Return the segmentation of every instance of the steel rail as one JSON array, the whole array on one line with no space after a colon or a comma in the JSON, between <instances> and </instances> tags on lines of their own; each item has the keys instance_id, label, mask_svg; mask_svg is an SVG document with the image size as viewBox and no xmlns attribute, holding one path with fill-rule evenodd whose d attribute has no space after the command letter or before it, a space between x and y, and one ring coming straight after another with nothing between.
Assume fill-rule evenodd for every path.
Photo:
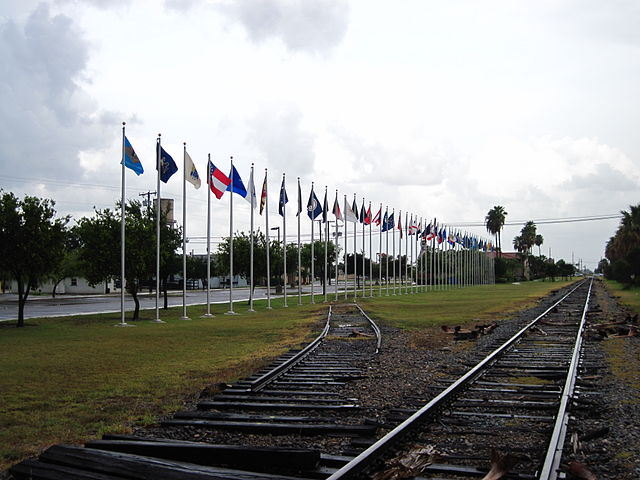
<instances>
[{"instance_id":1,"label":"steel rail","mask_svg":"<svg viewBox=\"0 0 640 480\"><path fill-rule=\"evenodd\" d=\"M275 368L271 370L252 382L248 390L250 391L257 392L261 390L270 383L284 374L299 363L317 348L319 347L322 341L327 335L330 327L330 323L332 315L332 308L330 304L325 326L321 333L309 344L303 349L295 355Z\"/></svg>"},{"instance_id":2,"label":"steel rail","mask_svg":"<svg viewBox=\"0 0 640 480\"><path fill-rule=\"evenodd\" d=\"M326 480L342 480L355 477L363 472L374 462L380 458L383 452L390 448L422 421L446 406L450 401L452 396L482 375L487 368L497 361L500 356L515 343L521 339L528 330L585 283L584 279L565 295L499 347L491 353L470 370L424 406L372 445L327 478Z\"/></svg>"},{"instance_id":3,"label":"steel rail","mask_svg":"<svg viewBox=\"0 0 640 480\"><path fill-rule=\"evenodd\" d=\"M574 393L583 338L583 334L586 324L586 316L589 306L589 301L593 284L593 277L592 277L584 306L576 340L574 347L567 377L563 390L554 428L551 437L545 459L538 478L540 480L556 480L558 477L558 472L562 455L569 419L568 405Z\"/></svg>"},{"instance_id":4,"label":"steel rail","mask_svg":"<svg viewBox=\"0 0 640 480\"><path fill-rule=\"evenodd\" d=\"M381 347L381 332L379 328L375 322L368 316L360 306L356 303L355 305L361 313L369 322L376 335L377 341L375 354L379 354Z\"/></svg>"}]
</instances>

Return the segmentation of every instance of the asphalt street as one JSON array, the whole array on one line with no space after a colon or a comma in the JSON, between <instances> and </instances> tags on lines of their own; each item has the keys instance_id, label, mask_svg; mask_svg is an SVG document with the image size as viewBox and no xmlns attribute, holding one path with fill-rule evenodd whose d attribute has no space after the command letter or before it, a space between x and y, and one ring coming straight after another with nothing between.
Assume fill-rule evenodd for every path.
<instances>
[{"instance_id":1,"label":"asphalt street","mask_svg":"<svg viewBox=\"0 0 640 480\"><path fill-rule=\"evenodd\" d=\"M24 313L24 318L52 317L101 313L120 312L120 294L109 294L107 295L59 295L55 298L43 295L31 295L27 300ZM11 321L17 319L18 307L18 300L17 295L9 294L0 294L0 321ZM198 290L188 290L186 296L186 305L206 305L206 291ZM229 289L216 289L210 291L210 303L215 304L227 303L229 299ZM156 294L141 293L139 297L141 309L155 309ZM182 306L183 299L181 291L170 291L168 297L168 303L170 307ZM249 301L249 288L233 288L233 301ZM254 294L254 300L267 299L267 289L263 287L255 287ZM131 312L134 308L134 303L130 296L125 295L125 310ZM322 301L318 298L322 295L322 286L318 283L313 286L317 301ZM288 297L294 300L297 295L297 289L288 289ZM310 288L307 284L303 290L303 294L310 295ZM334 286L330 284L329 289L330 298L334 291ZM281 297L275 294L273 288L271 299ZM160 307L164 306L164 298L160 296Z\"/></svg>"}]
</instances>

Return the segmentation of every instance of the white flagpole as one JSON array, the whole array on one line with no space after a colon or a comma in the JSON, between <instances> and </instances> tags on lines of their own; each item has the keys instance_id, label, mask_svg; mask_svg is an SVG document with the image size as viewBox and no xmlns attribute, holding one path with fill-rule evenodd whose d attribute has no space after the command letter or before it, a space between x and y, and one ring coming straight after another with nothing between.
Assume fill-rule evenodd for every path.
<instances>
[{"instance_id":1,"label":"white flagpole","mask_svg":"<svg viewBox=\"0 0 640 480\"><path fill-rule=\"evenodd\" d=\"M284 276L283 288L284 298L284 302L283 307L288 307L287 300L287 271L286 238L286 203L284 203L282 208L283 212L283 254ZM285 182L285 175L283 172L283 186ZM286 186L285 191L286 193Z\"/></svg>"},{"instance_id":2,"label":"white flagpole","mask_svg":"<svg viewBox=\"0 0 640 480\"><path fill-rule=\"evenodd\" d=\"M161 199L160 178L162 166L161 163L161 135L159 132L157 140L156 156L157 164L156 162L157 170L157 196L156 219L156 286L155 309L156 317L154 321L156 323L166 323L159 318L159 303L160 281L160 230L161 208Z\"/></svg>"},{"instance_id":3,"label":"white flagpole","mask_svg":"<svg viewBox=\"0 0 640 480\"><path fill-rule=\"evenodd\" d=\"M380 212L379 225L379 252L378 256L379 264L379 296L382 296L382 239L382 203L380 203L380 207L379 214Z\"/></svg>"},{"instance_id":4,"label":"white flagpole","mask_svg":"<svg viewBox=\"0 0 640 480\"><path fill-rule=\"evenodd\" d=\"M371 206L371 202L370 200L368 209L369 215L369 244L370 262L369 266L370 266L369 270L370 276L369 274L370 282L370 297L373 297L373 261L372 238L372 229Z\"/></svg>"},{"instance_id":5,"label":"white flagpole","mask_svg":"<svg viewBox=\"0 0 640 480\"><path fill-rule=\"evenodd\" d=\"M389 240L388 217L388 207L386 207L385 216L387 218L387 222L385 224L386 239L385 264L386 268L385 269L386 296L389 296L389 277L388 279L389 273L389 261L388 252Z\"/></svg>"},{"instance_id":6,"label":"white flagpole","mask_svg":"<svg viewBox=\"0 0 640 480\"><path fill-rule=\"evenodd\" d=\"M360 219L362 219L362 279L362 298L366 297L366 287L365 254L365 224L364 219L366 215L366 211L364 209L365 205L363 197L362 208L360 214Z\"/></svg>"},{"instance_id":7,"label":"white flagpole","mask_svg":"<svg viewBox=\"0 0 640 480\"><path fill-rule=\"evenodd\" d=\"M301 269L301 215L302 211L301 207L302 203L301 191L300 182L300 177L297 177L298 189L298 200L297 229L297 240L298 256L297 260L298 270L297 280L298 288L298 305L302 305L301 298L301 294L302 286Z\"/></svg>"},{"instance_id":8,"label":"white flagpole","mask_svg":"<svg viewBox=\"0 0 640 480\"><path fill-rule=\"evenodd\" d=\"M392 248L393 266L392 270L393 276L393 283L392 296L396 296L396 266L395 243L396 245L395 238L395 228L396 230L395 221L395 209L392 209L392 215L394 218L394 224L392 232Z\"/></svg>"},{"instance_id":9,"label":"white flagpole","mask_svg":"<svg viewBox=\"0 0 640 480\"><path fill-rule=\"evenodd\" d=\"M411 228L413 221L413 213L410 218L408 212L405 212L405 222L406 230L407 234L405 240L405 294L409 294L409 289L410 285L409 278L409 254L408 256L409 248L409 231Z\"/></svg>"},{"instance_id":10,"label":"white flagpole","mask_svg":"<svg viewBox=\"0 0 640 480\"><path fill-rule=\"evenodd\" d=\"M315 304L314 295L315 264L314 241L314 225L315 221L313 217L313 212L315 209L313 204L314 200L314 182L312 182L311 191L311 207L314 209L311 213L311 300L310 304Z\"/></svg>"},{"instance_id":11,"label":"white flagpole","mask_svg":"<svg viewBox=\"0 0 640 480\"><path fill-rule=\"evenodd\" d=\"M249 304L248 312L254 312L253 304L254 298L253 299L254 281L254 213L255 207L254 202L255 194L254 171L254 165L252 162L250 171L249 188L251 191L248 192L250 204L250 270L250 281Z\"/></svg>"},{"instance_id":12,"label":"white flagpole","mask_svg":"<svg viewBox=\"0 0 640 480\"><path fill-rule=\"evenodd\" d=\"M339 297L338 294L338 251L339 239L338 232L339 234L338 218L336 218L335 223L334 235L335 267L335 280L334 284L335 290L335 298L337 302ZM337 197L337 190L336 192L336 199Z\"/></svg>"},{"instance_id":13,"label":"white flagpole","mask_svg":"<svg viewBox=\"0 0 640 480\"><path fill-rule=\"evenodd\" d=\"M125 215L126 211L125 206L125 128L126 122L122 122L122 151L121 174L121 278L120 286L121 288L121 322L115 326L129 326L125 321L125 240Z\"/></svg>"},{"instance_id":14,"label":"white flagpole","mask_svg":"<svg viewBox=\"0 0 640 480\"><path fill-rule=\"evenodd\" d=\"M269 221L268 194L268 189L267 174L268 176L267 168L265 168L265 176L264 185L267 192L265 202L265 208L266 248L266 260L267 302L267 311L272 309L271 303L270 280L270 254Z\"/></svg>"},{"instance_id":15,"label":"white flagpole","mask_svg":"<svg viewBox=\"0 0 640 480\"><path fill-rule=\"evenodd\" d=\"M344 242L345 246L344 259L344 273L345 277L344 284L345 287L344 292L344 297L346 301L348 294L348 288L347 279L348 273L347 250L347 236L348 228L347 223L348 225L347 212L347 198L344 194L344 225L345 229L344 234Z\"/></svg>"},{"instance_id":16,"label":"white flagpole","mask_svg":"<svg viewBox=\"0 0 640 480\"><path fill-rule=\"evenodd\" d=\"M183 304L183 314L180 320L191 320L187 315L186 300L186 279L187 275L186 266L186 231L187 227L186 212L186 148L186 142L183 142L183 240L182 244L183 248L183 290L182 294Z\"/></svg>"},{"instance_id":17,"label":"white flagpole","mask_svg":"<svg viewBox=\"0 0 640 480\"><path fill-rule=\"evenodd\" d=\"M354 232L353 255L354 277L354 303L357 296L357 252L356 254L357 248L356 244L357 240L357 220L354 224ZM354 204L356 204L356 195L354 192Z\"/></svg>"},{"instance_id":18,"label":"white flagpole","mask_svg":"<svg viewBox=\"0 0 640 480\"><path fill-rule=\"evenodd\" d=\"M207 234L207 290L206 294L207 304L207 313L202 316L208 318L213 317L210 310L210 284L211 274L210 265L211 261L210 250L211 217L211 205L210 201L211 193L211 189L210 185L211 179L211 170L210 153L208 154L207 171Z\"/></svg>"},{"instance_id":19,"label":"white flagpole","mask_svg":"<svg viewBox=\"0 0 640 480\"><path fill-rule=\"evenodd\" d=\"M229 245L230 245L229 250L230 253L229 258L230 263L229 286L229 310L225 313L228 315L235 315L235 312L233 310L233 303L232 299L233 293L233 254L234 250L233 245L234 241L233 230L233 191L234 187L233 162L233 158L231 155L230 159L231 169L230 181L231 179L230 187L231 187L229 196L230 200L229 207L230 217Z\"/></svg>"},{"instance_id":20,"label":"white flagpole","mask_svg":"<svg viewBox=\"0 0 640 480\"><path fill-rule=\"evenodd\" d=\"M323 203L323 215L325 235L324 254L324 302L326 303L328 299L328 240L329 233L328 214L328 201ZM325 201L327 198L327 186L325 186Z\"/></svg>"}]
</instances>

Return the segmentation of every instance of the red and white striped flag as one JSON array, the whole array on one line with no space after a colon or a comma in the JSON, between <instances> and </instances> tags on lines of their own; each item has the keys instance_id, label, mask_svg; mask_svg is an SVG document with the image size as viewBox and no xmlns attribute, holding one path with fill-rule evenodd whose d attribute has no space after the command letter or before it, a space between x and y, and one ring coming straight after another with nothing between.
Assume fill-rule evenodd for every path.
<instances>
[{"instance_id":1,"label":"red and white striped flag","mask_svg":"<svg viewBox=\"0 0 640 480\"><path fill-rule=\"evenodd\" d=\"M230 178L219 169L209 160L208 171L209 169L208 181L211 191L216 197L220 200L224 193L231 182Z\"/></svg>"}]
</instances>

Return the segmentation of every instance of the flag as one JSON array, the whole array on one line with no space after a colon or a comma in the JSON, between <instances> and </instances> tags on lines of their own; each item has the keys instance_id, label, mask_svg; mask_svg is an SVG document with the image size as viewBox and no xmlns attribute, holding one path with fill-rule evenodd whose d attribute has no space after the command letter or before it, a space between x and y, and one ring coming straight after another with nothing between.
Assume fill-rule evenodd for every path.
<instances>
[{"instance_id":1,"label":"flag","mask_svg":"<svg viewBox=\"0 0 640 480\"><path fill-rule=\"evenodd\" d=\"M345 221L353 222L356 223L358 222L358 218L352 207L347 204L346 203ZM356 207L356 212L357 210L357 205ZM354 203L355 205L355 200Z\"/></svg>"},{"instance_id":2,"label":"flag","mask_svg":"<svg viewBox=\"0 0 640 480\"><path fill-rule=\"evenodd\" d=\"M178 171L178 168L172 157L159 145L160 153L159 158L160 168L160 180L166 184L172 175Z\"/></svg>"},{"instance_id":3,"label":"flag","mask_svg":"<svg viewBox=\"0 0 640 480\"><path fill-rule=\"evenodd\" d=\"M400 233L400 239L404 238L403 237L403 230L401 224L401 216L400 214L398 222L397 227Z\"/></svg>"},{"instance_id":4,"label":"flag","mask_svg":"<svg viewBox=\"0 0 640 480\"><path fill-rule=\"evenodd\" d=\"M228 177L233 180L233 191L245 199L247 197L248 193L240 176L233 164L231 171ZM226 188L227 192L232 190L231 181Z\"/></svg>"},{"instance_id":5,"label":"flag","mask_svg":"<svg viewBox=\"0 0 640 480\"><path fill-rule=\"evenodd\" d=\"M327 191L325 187L325 194L323 204L322 220L324 224L328 222L328 204Z\"/></svg>"},{"instance_id":6,"label":"flag","mask_svg":"<svg viewBox=\"0 0 640 480\"><path fill-rule=\"evenodd\" d=\"M379 210L373 219L373 223L377 226L380 226L381 222L381 206Z\"/></svg>"},{"instance_id":7,"label":"flag","mask_svg":"<svg viewBox=\"0 0 640 480\"><path fill-rule=\"evenodd\" d=\"M255 190L254 179L253 166L252 166L249 179L248 186L247 194L245 198L250 204L253 210L257 207L257 200Z\"/></svg>"},{"instance_id":8,"label":"flag","mask_svg":"<svg viewBox=\"0 0 640 480\"><path fill-rule=\"evenodd\" d=\"M387 230L393 230L395 226L394 213L393 213L388 217L387 226Z\"/></svg>"},{"instance_id":9,"label":"flag","mask_svg":"<svg viewBox=\"0 0 640 480\"><path fill-rule=\"evenodd\" d=\"M338 220L343 220L343 217L340 208L337 195L337 190L333 208L333 212L332 212L335 216L337 221Z\"/></svg>"},{"instance_id":10,"label":"flag","mask_svg":"<svg viewBox=\"0 0 640 480\"><path fill-rule=\"evenodd\" d=\"M185 151L185 180L192 184L197 189L199 189L201 185L201 180L194 164L189 154Z\"/></svg>"},{"instance_id":11,"label":"flag","mask_svg":"<svg viewBox=\"0 0 640 480\"><path fill-rule=\"evenodd\" d=\"M124 140L124 166L134 171L138 175L142 174L144 171L143 167L138 157L133 148L128 140L125 135Z\"/></svg>"},{"instance_id":12,"label":"flag","mask_svg":"<svg viewBox=\"0 0 640 480\"><path fill-rule=\"evenodd\" d=\"M220 200L223 195L231 181L229 177L228 177L210 161L208 163L209 176L208 181L211 192L216 196Z\"/></svg>"},{"instance_id":13,"label":"flag","mask_svg":"<svg viewBox=\"0 0 640 480\"><path fill-rule=\"evenodd\" d=\"M283 176L283 178L280 191L279 202L279 214L284 217L285 213L285 206L287 202L288 204L288 199L285 187L285 179Z\"/></svg>"},{"instance_id":14,"label":"flag","mask_svg":"<svg viewBox=\"0 0 640 480\"><path fill-rule=\"evenodd\" d=\"M365 214L364 221L365 225L371 225L372 221L371 216L371 209L370 204Z\"/></svg>"},{"instance_id":15,"label":"flag","mask_svg":"<svg viewBox=\"0 0 640 480\"><path fill-rule=\"evenodd\" d=\"M354 221L358 222L359 220L359 210L357 206L355 197L354 195L354 199L351 208L356 218L356 220Z\"/></svg>"},{"instance_id":16,"label":"flag","mask_svg":"<svg viewBox=\"0 0 640 480\"><path fill-rule=\"evenodd\" d=\"M302 211L302 197L300 184L299 177L298 180L298 207L297 211L296 216L299 216Z\"/></svg>"},{"instance_id":17,"label":"flag","mask_svg":"<svg viewBox=\"0 0 640 480\"><path fill-rule=\"evenodd\" d=\"M260 206L260 215L262 215L267 201L267 174L265 170L265 177L263 183L261 195Z\"/></svg>"},{"instance_id":18,"label":"flag","mask_svg":"<svg viewBox=\"0 0 640 480\"><path fill-rule=\"evenodd\" d=\"M382 231L386 231L387 230L388 220L388 213L386 210L382 219Z\"/></svg>"},{"instance_id":19,"label":"flag","mask_svg":"<svg viewBox=\"0 0 640 480\"><path fill-rule=\"evenodd\" d=\"M366 224L365 220L366 214L364 201L364 197L362 203L362 205L361 210L360 208L359 222L365 224Z\"/></svg>"},{"instance_id":20,"label":"flag","mask_svg":"<svg viewBox=\"0 0 640 480\"><path fill-rule=\"evenodd\" d=\"M313 220L319 216L322 212L322 207L315 193L312 188L309 198L307 206L307 213L310 219Z\"/></svg>"}]
</instances>

